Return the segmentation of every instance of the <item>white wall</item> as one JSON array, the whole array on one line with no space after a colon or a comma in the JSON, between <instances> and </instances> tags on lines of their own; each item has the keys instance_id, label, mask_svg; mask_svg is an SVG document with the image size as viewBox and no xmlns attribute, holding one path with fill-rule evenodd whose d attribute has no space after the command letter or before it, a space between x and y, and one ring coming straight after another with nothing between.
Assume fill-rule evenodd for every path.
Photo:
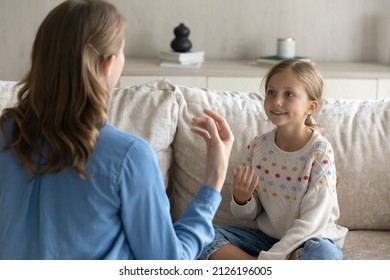
<instances>
[{"instance_id":1,"label":"white wall","mask_svg":"<svg viewBox=\"0 0 390 280\"><path fill-rule=\"evenodd\" d=\"M276 37L294 36L297 42L296 51L297 55L311 56L314 61L350 61L388 63L390 48L390 0L183 0L109 0L120 9L128 21L125 54L132 57L157 58L160 50L167 50L173 37L173 30L181 21L191 29L190 39L194 49L206 51L206 59L251 59L257 56L274 54L276 50ZM37 27L49 11L63 0L0 0L0 80L16 80L21 78L28 69L31 47Z\"/></svg>"}]
</instances>

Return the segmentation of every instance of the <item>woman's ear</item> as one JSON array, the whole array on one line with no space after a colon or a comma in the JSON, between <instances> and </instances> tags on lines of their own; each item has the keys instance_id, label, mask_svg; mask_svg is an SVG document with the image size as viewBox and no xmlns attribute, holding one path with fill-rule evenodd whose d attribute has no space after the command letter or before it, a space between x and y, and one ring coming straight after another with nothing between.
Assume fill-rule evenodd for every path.
<instances>
[{"instance_id":1,"label":"woman's ear","mask_svg":"<svg viewBox=\"0 0 390 280\"><path fill-rule=\"evenodd\" d=\"M100 66L100 70L101 74L107 77L111 75L111 74L113 63L116 57L115 55L111 55L105 59L101 61Z\"/></svg>"}]
</instances>

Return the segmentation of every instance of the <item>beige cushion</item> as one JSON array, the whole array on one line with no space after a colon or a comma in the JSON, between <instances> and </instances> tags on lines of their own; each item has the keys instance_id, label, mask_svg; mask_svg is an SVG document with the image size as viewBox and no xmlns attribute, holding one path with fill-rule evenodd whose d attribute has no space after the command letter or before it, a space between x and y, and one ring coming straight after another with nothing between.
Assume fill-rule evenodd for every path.
<instances>
[{"instance_id":1,"label":"beige cushion","mask_svg":"<svg viewBox=\"0 0 390 280\"><path fill-rule=\"evenodd\" d=\"M171 144L173 140L176 129L178 108L175 96L175 86L167 80L156 80L143 85L117 89L113 91L108 108L108 122L119 128L137 135L147 140L156 152L166 185L168 182L168 171L171 163L172 153Z\"/></svg>"},{"instance_id":2,"label":"beige cushion","mask_svg":"<svg viewBox=\"0 0 390 280\"><path fill-rule=\"evenodd\" d=\"M334 149L338 179L337 189L341 214L339 221L340 224L350 229L390 230L390 166L389 162L390 154L390 100L382 101L368 101L364 102L341 100L325 100L315 118L325 130L324 135L331 143Z\"/></svg>"},{"instance_id":3,"label":"beige cushion","mask_svg":"<svg viewBox=\"0 0 390 280\"><path fill-rule=\"evenodd\" d=\"M2 112L5 108L6 108L14 106L17 100L17 91L16 82L14 81L0 81L0 116Z\"/></svg>"},{"instance_id":4,"label":"beige cushion","mask_svg":"<svg viewBox=\"0 0 390 280\"><path fill-rule=\"evenodd\" d=\"M192 134L190 130L191 120L194 116L203 115L202 109L208 108L218 112L225 117L232 129L235 136L235 140L226 181L222 194L223 199L213 222L219 224L232 224L253 226L236 220L231 214L229 205L231 196L232 182L232 169L240 164L242 152L245 147L255 136L272 128L272 124L267 120L262 106L263 98L255 93L238 93L206 90L204 89L179 86L178 88L182 94L178 96L179 110L179 115L177 132L172 146L174 150L173 157L174 157L171 169L171 181L172 193L171 198L172 216L175 221L184 210L192 197L196 192L203 181L204 172L205 146L203 139L197 135Z\"/></svg>"}]
</instances>

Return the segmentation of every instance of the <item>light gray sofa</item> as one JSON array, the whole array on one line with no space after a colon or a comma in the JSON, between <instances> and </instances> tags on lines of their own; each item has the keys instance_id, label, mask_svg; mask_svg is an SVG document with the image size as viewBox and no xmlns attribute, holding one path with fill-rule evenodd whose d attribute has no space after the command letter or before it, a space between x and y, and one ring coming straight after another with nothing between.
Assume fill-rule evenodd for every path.
<instances>
[{"instance_id":1,"label":"light gray sofa","mask_svg":"<svg viewBox=\"0 0 390 280\"><path fill-rule=\"evenodd\" d=\"M259 93L243 92L216 91L175 85L165 80L156 80L142 85L115 89L111 98L107 120L118 127L141 136L150 142L157 154L159 162L167 187L167 192L170 197L173 220L177 219L199 187L203 179L205 148L203 141L197 136L190 132L191 117L202 114L202 108L210 108L225 116L231 127L236 138L231 156L227 179L222 193L223 199L214 221L218 224L232 224L248 226L252 225L235 220L229 211L230 195L232 184L231 169L239 164L242 151L253 137L274 128L267 119L263 109L263 98ZM317 121L324 129L324 135L333 145L338 176L337 188L341 215L338 223L349 229L343 250L345 259L390 259L390 100L360 102L345 100L324 100L315 117ZM15 103L15 83L2 81L0 85L0 110Z\"/></svg>"}]
</instances>

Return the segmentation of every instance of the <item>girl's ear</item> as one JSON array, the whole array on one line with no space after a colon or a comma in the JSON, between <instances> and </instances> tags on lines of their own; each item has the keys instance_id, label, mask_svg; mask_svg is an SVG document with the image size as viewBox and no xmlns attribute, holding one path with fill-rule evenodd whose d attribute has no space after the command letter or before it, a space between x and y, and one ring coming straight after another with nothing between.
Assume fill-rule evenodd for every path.
<instances>
[{"instance_id":1,"label":"girl's ear","mask_svg":"<svg viewBox=\"0 0 390 280\"><path fill-rule=\"evenodd\" d=\"M102 75L107 77L111 75L111 74L113 63L116 57L115 55L110 55L110 56L103 60L102 61L100 64L100 71Z\"/></svg>"},{"instance_id":2,"label":"girl's ear","mask_svg":"<svg viewBox=\"0 0 390 280\"><path fill-rule=\"evenodd\" d=\"M311 100L307 111L306 114L309 115L310 115L316 112L319 106L319 104L318 100Z\"/></svg>"}]
</instances>

